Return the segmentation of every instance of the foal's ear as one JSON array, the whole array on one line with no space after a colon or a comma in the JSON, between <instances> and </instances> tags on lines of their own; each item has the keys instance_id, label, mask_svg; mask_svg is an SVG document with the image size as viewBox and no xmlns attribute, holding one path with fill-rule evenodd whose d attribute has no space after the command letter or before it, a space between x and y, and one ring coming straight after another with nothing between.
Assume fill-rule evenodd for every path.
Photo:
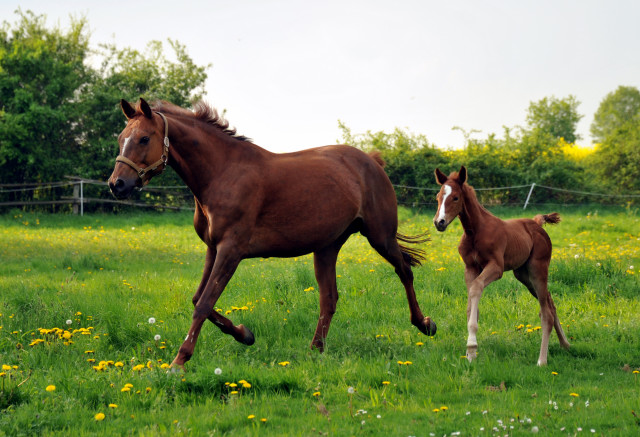
<instances>
[{"instance_id":1,"label":"foal's ear","mask_svg":"<svg viewBox=\"0 0 640 437\"><path fill-rule=\"evenodd\" d=\"M462 185L466 182L467 178L467 171L464 165L462 165L460 171L459 170L458 181L460 185Z\"/></svg>"},{"instance_id":2,"label":"foal's ear","mask_svg":"<svg viewBox=\"0 0 640 437\"><path fill-rule=\"evenodd\" d=\"M440 185L443 185L447 180L448 179L446 175L439 170L439 168L436 168L434 173L435 173L436 182Z\"/></svg>"},{"instance_id":3,"label":"foal's ear","mask_svg":"<svg viewBox=\"0 0 640 437\"><path fill-rule=\"evenodd\" d=\"M152 111L148 103L142 98L140 98L139 105L140 109L143 113L146 118L152 119L153 115Z\"/></svg>"},{"instance_id":4,"label":"foal's ear","mask_svg":"<svg viewBox=\"0 0 640 437\"><path fill-rule=\"evenodd\" d=\"M133 118L136 112L129 102L124 99L121 99L120 104L122 110L125 116L129 119Z\"/></svg>"}]
</instances>

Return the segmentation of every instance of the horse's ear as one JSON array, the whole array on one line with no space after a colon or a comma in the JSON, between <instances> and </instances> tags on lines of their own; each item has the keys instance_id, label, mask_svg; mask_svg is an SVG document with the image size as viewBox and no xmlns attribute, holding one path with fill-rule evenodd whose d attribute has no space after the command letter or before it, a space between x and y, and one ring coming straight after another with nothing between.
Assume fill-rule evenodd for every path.
<instances>
[{"instance_id":1,"label":"horse's ear","mask_svg":"<svg viewBox=\"0 0 640 437\"><path fill-rule=\"evenodd\" d=\"M153 115L152 111L148 103L142 98L140 98L139 105L139 106L145 117L152 119Z\"/></svg>"},{"instance_id":2,"label":"horse's ear","mask_svg":"<svg viewBox=\"0 0 640 437\"><path fill-rule=\"evenodd\" d=\"M446 175L439 170L439 168L436 168L434 173L435 173L436 182L441 185L443 185L447 180L448 179Z\"/></svg>"},{"instance_id":3,"label":"horse's ear","mask_svg":"<svg viewBox=\"0 0 640 437\"><path fill-rule=\"evenodd\" d=\"M136 112L129 102L124 99L121 99L120 104L122 110L127 119L130 119L134 117Z\"/></svg>"},{"instance_id":4,"label":"horse's ear","mask_svg":"<svg viewBox=\"0 0 640 437\"><path fill-rule=\"evenodd\" d=\"M467 171L464 165L462 165L459 172L458 181L460 185L462 185L466 182L467 178Z\"/></svg>"}]
</instances>

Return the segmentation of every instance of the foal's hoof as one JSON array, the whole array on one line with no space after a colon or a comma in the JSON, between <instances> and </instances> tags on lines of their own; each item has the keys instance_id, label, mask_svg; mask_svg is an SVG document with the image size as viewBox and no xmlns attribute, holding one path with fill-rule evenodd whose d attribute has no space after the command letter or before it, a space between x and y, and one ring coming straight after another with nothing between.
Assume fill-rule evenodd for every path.
<instances>
[{"instance_id":1,"label":"foal's hoof","mask_svg":"<svg viewBox=\"0 0 640 437\"><path fill-rule=\"evenodd\" d=\"M249 346L254 344L255 342L255 338L253 333L246 327L242 324L241 324L236 327L240 332L240 334L237 338L236 336L236 340L244 344Z\"/></svg>"},{"instance_id":2,"label":"foal's hoof","mask_svg":"<svg viewBox=\"0 0 640 437\"><path fill-rule=\"evenodd\" d=\"M420 329L421 332L428 336L433 336L436 334L437 328L436 323L428 317L425 317L423 321L423 325Z\"/></svg>"},{"instance_id":3,"label":"foal's hoof","mask_svg":"<svg viewBox=\"0 0 640 437\"><path fill-rule=\"evenodd\" d=\"M477 345L475 346L468 346L467 349L466 357L469 362L473 362L477 357Z\"/></svg>"}]
</instances>

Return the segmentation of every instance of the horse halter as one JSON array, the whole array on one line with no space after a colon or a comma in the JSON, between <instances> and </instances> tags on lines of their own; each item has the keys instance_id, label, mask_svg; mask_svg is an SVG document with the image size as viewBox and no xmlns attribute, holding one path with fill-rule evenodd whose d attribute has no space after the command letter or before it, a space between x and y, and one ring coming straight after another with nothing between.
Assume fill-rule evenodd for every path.
<instances>
[{"instance_id":1,"label":"horse halter","mask_svg":"<svg viewBox=\"0 0 640 437\"><path fill-rule=\"evenodd\" d=\"M137 172L138 176L144 186L154 175L148 175L157 169L160 165L164 165L158 174L163 172L167 165L170 144L168 136L168 123L166 117L161 112L154 112L163 118L164 124L164 138L163 142L164 150L160 159L154 163L143 168L128 158L120 155L116 157L116 163L121 162L128 165Z\"/></svg>"}]
</instances>

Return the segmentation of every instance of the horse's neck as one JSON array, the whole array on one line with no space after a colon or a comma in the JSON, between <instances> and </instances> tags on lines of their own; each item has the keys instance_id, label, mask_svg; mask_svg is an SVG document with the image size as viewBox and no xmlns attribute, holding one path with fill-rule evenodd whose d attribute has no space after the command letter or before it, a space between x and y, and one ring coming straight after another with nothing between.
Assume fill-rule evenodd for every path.
<instances>
[{"instance_id":1,"label":"horse's neck","mask_svg":"<svg viewBox=\"0 0 640 437\"><path fill-rule=\"evenodd\" d=\"M482 225L483 221L491 215L482 206L478 201L471 187L465 186L463 189L464 207L459 216L462 225L465 232L471 234L475 234Z\"/></svg>"},{"instance_id":2,"label":"horse's neck","mask_svg":"<svg viewBox=\"0 0 640 437\"><path fill-rule=\"evenodd\" d=\"M195 196L203 201L202 194L208 187L217 183L220 176L228 169L233 167L235 163L242 162L247 163L252 160L260 160L265 151L252 143L238 140L222 132L204 132L192 127L177 123L175 123L169 134L171 146L169 163L187 185Z\"/></svg>"}]
</instances>

